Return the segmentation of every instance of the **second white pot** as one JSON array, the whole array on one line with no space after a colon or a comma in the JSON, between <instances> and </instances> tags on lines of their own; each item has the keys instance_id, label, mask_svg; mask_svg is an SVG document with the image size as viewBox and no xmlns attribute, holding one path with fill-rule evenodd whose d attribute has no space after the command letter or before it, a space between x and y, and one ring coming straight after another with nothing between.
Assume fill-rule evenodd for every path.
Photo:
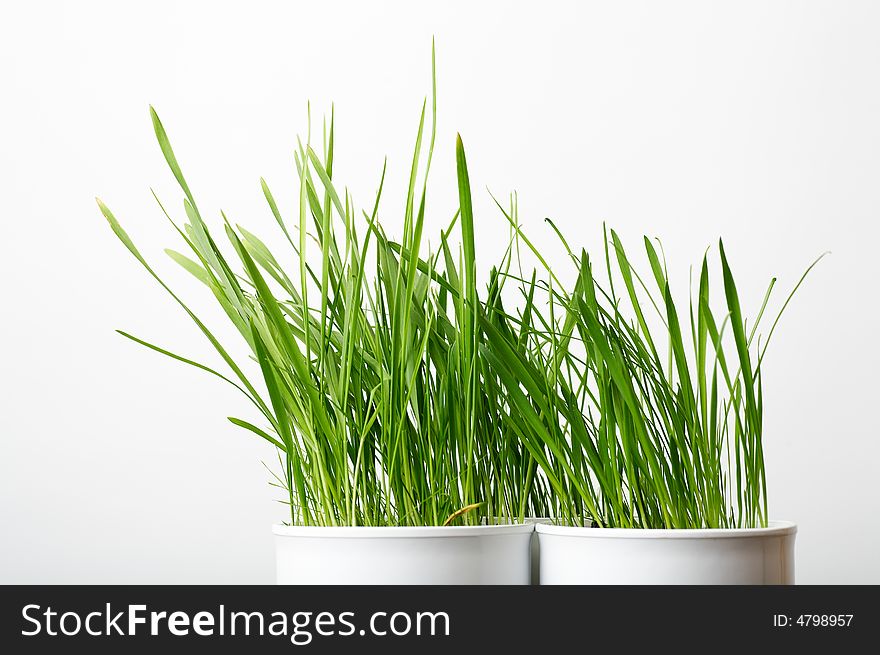
<instances>
[{"instance_id":1,"label":"second white pot","mask_svg":"<svg viewBox=\"0 0 880 655\"><path fill-rule=\"evenodd\" d=\"M794 584L794 552L796 525L789 522L771 521L769 527L752 529L629 529L568 527L541 524L535 525L539 543L540 584L544 585L573 584Z\"/></svg>"},{"instance_id":2,"label":"second white pot","mask_svg":"<svg viewBox=\"0 0 880 655\"><path fill-rule=\"evenodd\" d=\"M277 584L314 584L319 585L352 584L404 585L415 584L442 585L478 584L519 585L530 584L530 543L534 525L504 525L425 527L296 527L277 525L272 527L275 535Z\"/></svg>"}]
</instances>

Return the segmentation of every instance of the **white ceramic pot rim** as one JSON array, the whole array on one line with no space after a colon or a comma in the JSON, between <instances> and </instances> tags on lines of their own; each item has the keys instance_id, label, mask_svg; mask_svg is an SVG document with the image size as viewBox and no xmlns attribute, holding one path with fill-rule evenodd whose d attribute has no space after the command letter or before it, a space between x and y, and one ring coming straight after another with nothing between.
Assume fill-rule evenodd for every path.
<instances>
[{"instance_id":1,"label":"white ceramic pot rim","mask_svg":"<svg viewBox=\"0 0 880 655\"><path fill-rule=\"evenodd\" d=\"M275 535L285 537L310 538L371 538L388 539L481 537L491 535L527 534L534 531L535 526L530 524L485 525L471 526L313 526L292 526L276 524L272 528Z\"/></svg>"},{"instance_id":2,"label":"white ceramic pot rim","mask_svg":"<svg viewBox=\"0 0 880 655\"><path fill-rule=\"evenodd\" d=\"M621 538L642 539L715 539L782 536L793 535L798 531L795 523L788 521L770 521L768 527L764 528L702 529L652 529L630 528L592 528L568 526L561 526L539 523L535 525L536 531L541 534L582 538L608 538L617 539Z\"/></svg>"}]
</instances>

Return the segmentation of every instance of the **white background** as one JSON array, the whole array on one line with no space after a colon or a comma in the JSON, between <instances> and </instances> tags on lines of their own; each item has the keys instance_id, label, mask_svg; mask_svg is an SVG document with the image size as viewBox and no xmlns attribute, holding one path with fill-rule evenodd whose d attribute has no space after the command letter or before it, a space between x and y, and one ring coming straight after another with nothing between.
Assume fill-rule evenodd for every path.
<instances>
[{"instance_id":1,"label":"white background","mask_svg":"<svg viewBox=\"0 0 880 655\"><path fill-rule=\"evenodd\" d=\"M880 4L866 2L594 3L196 3L16 3L0 16L0 172L2 313L0 319L0 582L272 582L274 561L270 525L284 517L260 460L271 462L272 451L224 418L236 414L254 418L240 398L213 379L127 342L112 331L119 327L195 357L216 362L193 326L115 240L93 203L96 194L107 202L151 260L218 326L223 317L161 250L179 244L149 194L151 185L179 218L182 199L154 141L147 106L158 108L203 213L217 220L220 210L263 235L274 225L259 188L259 176L266 176L289 217L297 197L292 158L296 135L306 133L306 102L311 101L315 135L320 133L320 117L336 102L338 179L346 181L360 207L368 205L386 155L390 162L383 217L391 225L397 219L421 102L430 89L430 41L437 36L440 125L429 209L430 232L435 232L455 208L454 135L462 132L477 196L479 256L485 264L499 252L505 229L486 192L519 192L523 222L541 245L556 247L542 218L552 216L577 244L596 249L604 220L618 229L634 250L642 233L662 238L679 294L687 294L688 268L723 234L746 306L754 312L771 275L787 291L817 254L831 250L785 315L765 365L765 435L771 514L798 522L798 580L805 583L880 583L877 472L880 450L877 421L880 314L877 291L880 197Z\"/></svg>"}]
</instances>

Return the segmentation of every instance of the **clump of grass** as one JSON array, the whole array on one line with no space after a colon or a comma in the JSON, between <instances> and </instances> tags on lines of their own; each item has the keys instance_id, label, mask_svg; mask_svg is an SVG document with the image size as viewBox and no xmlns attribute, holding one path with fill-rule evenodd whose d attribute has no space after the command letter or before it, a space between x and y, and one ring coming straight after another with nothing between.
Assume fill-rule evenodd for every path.
<instances>
[{"instance_id":1,"label":"clump of grass","mask_svg":"<svg viewBox=\"0 0 880 655\"><path fill-rule=\"evenodd\" d=\"M121 335L221 379L249 398L259 419L229 417L233 423L272 444L279 456L277 480L296 525L435 525L520 520L528 516L548 516L568 524L650 528L749 527L767 525L768 513L763 451L763 357L778 320L815 261L783 302L762 344L758 333L776 281L772 280L751 327L746 320L723 244L718 242L724 310L712 309L708 255L703 259L696 290L685 309L675 303L662 253L645 237L649 274L640 275L613 229L607 234L598 272L586 251L576 253L552 222L573 268L575 283L566 286L520 227L515 196L509 208L498 205L510 227L510 243L480 294L470 178L461 138L456 145L459 206L432 252L424 238L428 181L436 134L436 81L429 108L423 104L408 180L401 239L392 241L381 225L384 167L375 197L364 211L334 177L335 134L333 116L320 146L299 143L295 157L299 203L293 219L283 217L266 180L260 181L267 204L287 245L277 256L259 237L221 214L223 240L204 221L157 113L150 108L154 131L165 159L182 192L185 221L180 224L158 203L189 253L167 250L169 256L205 285L247 346L249 357L237 358L154 270L107 207L98 200L102 212L125 247L185 311L214 348L226 368L222 372L122 331ZM541 266L527 278L522 272L521 249L534 253Z\"/></svg>"},{"instance_id":2,"label":"clump of grass","mask_svg":"<svg viewBox=\"0 0 880 655\"><path fill-rule=\"evenodd\" d=\"M575 283L566 287L520 230L519 235L542 263L545 281L515 277L525 308L514 316L499 311L499 321L486 321L489 361L506 386L506 424L524 443L553 490L551 515L564 524L641 528L710 528L767 526L768 514L763 448L763 357L781 315L817 260L809 267L782 304L762 344L759 332L776 280L771 280L754 321L748 325L722 241L718 245L723 293L723 311L714 311L710 302L710 268L708 254L703 258L697 287L685 311L675 304L664 259L647 236L643 241L650 273L640 276L615 231L605 232L604 275L595 273L593 261L584 250L576 255L556 230L575 270ZM515 214L504 212L511 224L519 229Z\"/></svg>"},{"instance_id":3,"label":"clump of grass","mask_svg":"<svg viewBox=\"0 0 880 655\"><path fill-rule=\"evenodd\" d=\"M275 255L259 237L222 216L222 228L231 256L220 248L221 241L203 218L156 111L150 110L155 133L166 162L183 193L184 224L178 225L159 202L189 254L168 250L168 255L206 286L251 351L248 360L238 360L146 261L107 206L98 200L100 209L123 244L190 317L218 353L229 372L221 372L122 331L122 335L156 351L207 372L234 386L250 400L262 420L230 417L230 421L269 442L279 454L278 486L284 489L293 525L433 525L512 519L529 513L531 476L519 476L522 461L530 459L518 441L504 440L497 397L500 387L480 383L488 368L481 349L480 309L469 180L464 152L459 139L457 154L461 209L441 234L439 252L426 251L424 232L428 178L436 133L436 82L430 110L431 129L426 136L427 103L423 105L411 164L400 241L392 241L381 226L380 207L385 169L368 210L359 212L348 191L338 186L333 174L335 140L332 116L319 154L309 140L296 151L299 197L298 213L292 221L283 217L266 180L260 180L264 196L290 251ZM450 240L457 222L461 244L456 250ZM282 262L295 261L290 270Z\"/></svg>"}]
</instances>

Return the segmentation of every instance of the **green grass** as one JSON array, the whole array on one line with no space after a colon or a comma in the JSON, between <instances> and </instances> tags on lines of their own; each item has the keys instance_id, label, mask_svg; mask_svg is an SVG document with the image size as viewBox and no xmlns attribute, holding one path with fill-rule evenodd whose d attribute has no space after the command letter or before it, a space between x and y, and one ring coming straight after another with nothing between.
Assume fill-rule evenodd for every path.
<instances>
[{"instance_id":1,"label":"green grass","mask_svg":"<svg viewBox=\"0 0 880 655\"><path fill-rule=\"evenodd\" d=\"M292 525L433 525L515 519L533 511L528 499L534 472L522 476L523 446L501 434L499 387L483 385L488 368L482 353L473 217L465 156L459 140L457 149L461 210L441 234L439 252L426 252L423 238L428 177L436 134L436 102L433 97L429 113L426 102L420 117L408 182L401 240L393 241L385 234L380 217L384 170L371 206L361 211L333 176L335 137L333 118L322 148L300 143L296 156L299 197L298 215L283 218L267 182L261 179L263 194L289 249L275 255L259 237L222 216L218 230L204 220L156 111L149 110L160 149L183 194L185 221L180 225L159 205L181 239L186 254L169 249L168 255L205 285L247 346L251 356L237 359L146 261L108 208L99 201L100 209L123 244L190 317L217 352L227 370L223 373L124 332L120 334L163 354L207 372L234 386L252 402L256 417L229 417L230 421L273 445L280 457L276 482L290 508ZM458 227L461 248L453 246L452 231Z\"/></svg>"},{"instance_id":2,"label":"green grass","mask_svg":"<svg viewBox=\"0 0 880 655\"><path fill-rule=\"evenodd\" d=\"M762 361L780 316L816 261L809 267L783 303L762 344L758 333L776 281L772 279L751 327L744 316L737 289L722 241L717 245L723 292L722 310L713 310L710 300L710 261L707 253L702 262L697 287L684 311L675 303L664 260L649 238L643 239L649 274L639 275L616 232L606 233L600 274L587 252L573 253L563 235L557 231L574 268L576 282L567 289L524 234L518 233L542 264L545 282L513 276L525 306L514 315L500 313L501 329L486 320L488 359L506 387L506 420L539 464L552 489L552 516L563 524L639 528L713 528L766 526L769 519L763 449ZM513 227L519 224L513 212L504 212ZM513 330L522 335L516 344L507 335Z\"/></svg>"},{"instance_id":3,"label":"green grass","mask_svg":"<svg viewBox=\"0 0 880 655\"><path fill-rule=\"evenodd\" d=\"M155 198L182 245L166 254L205 286L244 344L229 349L154 270L103 202L98 206L123 244L189 317L215 350L221 363L210 367L123 331L122 336L225 381L249 399L254 415L228 420L273 446L279 458L274 484L283 491L292 525L435 525L520 520L528 516L550 517L567 524L646 528L753 527L767 524L768 511L763 449L763 358L777 322L803 278L783 303L762 343L759 332L776 280L772 281L753 321L747 322L723 244L718 243L717 262L705 256L688 305L676 305L662 253L645 237L646 272L640 273L613 229L605 234L605 246L598 260L571 248L565 236L550 222L570 260L573 283L565 285L520 226L515 195L507 208L496 202L510 230L510 243L500 260L486 270L478 267L471 186L463 141L455 142L459 209L439 235L437 252L429 250L424 236L428 181L436 135L436 80L430 100L422 107L406 188L401 239L392 239L383 228L384 167L374 199L361 209L334 176L335 129L332 114L321 144L299 143L295 157L299 203L294 216L283 217L267 181L260 179L261 189L285 247L274 253L258 236L220 215L208 226L187 183L163 125L153 108L149 111L160 149L182 193L184 221L176 221ZM720 268L720 295L710 297L710 268ZM522 273L524 249L540 264L530 275ZM488 286L479 288L479 271L489 270Z\"/></svg>"}]
</instances>

